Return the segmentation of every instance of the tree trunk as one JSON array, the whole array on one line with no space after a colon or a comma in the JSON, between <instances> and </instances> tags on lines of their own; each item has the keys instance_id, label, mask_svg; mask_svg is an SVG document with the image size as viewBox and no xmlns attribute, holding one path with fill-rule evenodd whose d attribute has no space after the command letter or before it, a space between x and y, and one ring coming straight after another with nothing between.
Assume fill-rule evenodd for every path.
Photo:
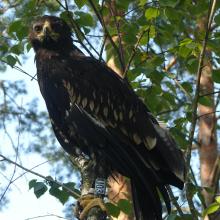
<instances>
[{"instance_id":1,"label":"tree trunk","mask_svg":"<svg viewBox=\"0 0 220 220\"><path fill-rule=\"evenodd\" d=\"M118 201L122 199L126 199L130 201L132 200L130 183L129 180L118 173L114 173L114 177L109 177L108 182L109 188L108 193L108 197L111 203L116 204L117 204ZM123 15L123 11L119 11L115 6L115 0L112 0L106 3L111 15L109 18L109 16L105 16L104 18L105 24L109 25L110 19L110 17L115 16L119 16ZM123 72L122 71L119 66L116 65L116 60L120 59L118 58L120 57L111 56L108 54L108 50L106 50L107 54L107 65L112 69L120 76L122 77ZM118 217L119 218L112 218L115 220L133 220L134 218L133 213L129 216L122 212L121 211ZM119 44L119 50L121 54L121 57L123 57L123 51L122 44L120 48L119 41L119 36L115 36L111 38L118 46ZM107 45L111 44L110 40L107 40L105 45L107 48ZM120 23L118 23L118 30L120 30Z\"/></svg>"},{"instance_id":2,"label":"tree trunk","mask_svg":"<svg viewBox=\"0 0 220 220\"><path fill-rule=\"evenodd\" d=\"M211 189L211 192L204 189L203 194L205 201L207 207L214 201L216 193L218 190L218 179L216 179L218 164L217 136L216 135L216 125L217 121L216 120L215 113L216 109L213 95L206 96L211 100L211 106L206 106L199 104L198 108L199 116L199 140L200 148L199 146L200 166L200 171L201 183L202 187L207 187ZM200 81L200 95L208 94L214 92L214 84L212 80L212 69L211 56L211 52L207 50L206 53L206 57L204 60L202 73ZM202 19L198 23L198 27L201 34L205 29L206 19ZM220 218L216 216L214 218L210 216L210 219L214 219L216 220ZM205 218L208 219L208 217Z\"/></svg>"},{"instance_id":3,"label":"tree trunk","mask_svg":"<svg viewBox=\"0 0 220 220\"><path fill-rule=\"evenodd\" d=\"M121 199L126 199L130 201L132 200L131 192L131 188L129 180L118 173L114 173L114 175L113 177L109 177L108 182L109 188L108 193L108 197L111 203L117 204L117 202ZM115 63L115 57L112 57L108 60L107 65L113 69L118 75L122 76L122 73ZM119 213L121 214L117 217L119 218L112 218L115 220L133 220L134 218L133 211L132 214L129 216L122 212Z\"/></svg>"}]
</instances>

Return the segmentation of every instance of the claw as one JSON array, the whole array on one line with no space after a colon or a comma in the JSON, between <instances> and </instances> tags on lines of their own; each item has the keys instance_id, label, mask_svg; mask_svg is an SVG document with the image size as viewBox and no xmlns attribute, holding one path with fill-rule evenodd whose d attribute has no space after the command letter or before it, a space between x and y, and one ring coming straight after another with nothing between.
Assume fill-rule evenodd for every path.
<instances>
[{"instance_id":1,"label":"claw","mask_svg":"<svg viewBox=\"0 0 220 220\"><path fill-rule=\"evenodd\" d=\"M87 194L89 195L82 196L78 201L79 201L79 204L82 208L82 210L79 216L79 219L81 220L85 219L86 215L87 216L90 209L98 206L99 207L100 207L103 212L106 212L106 208L102 199L102 198L97 197L91 194Z\"/></svg>"}]
</instances>

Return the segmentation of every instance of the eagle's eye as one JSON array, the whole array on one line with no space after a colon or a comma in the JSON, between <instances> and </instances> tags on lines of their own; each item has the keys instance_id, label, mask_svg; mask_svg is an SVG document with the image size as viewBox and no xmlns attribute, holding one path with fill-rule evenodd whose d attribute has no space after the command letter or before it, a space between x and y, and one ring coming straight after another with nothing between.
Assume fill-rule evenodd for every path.
<instances>
[{"instance_id":1,"label":"eagle's eye","mask_svg":"<svg viewBox=\"0 0 220 220\"><path fill-rule=\"evenodd\" d=\"M42 30L42 25L36 25L33 27L34 31L39 32Z\"/></svg>"}]
</instances>

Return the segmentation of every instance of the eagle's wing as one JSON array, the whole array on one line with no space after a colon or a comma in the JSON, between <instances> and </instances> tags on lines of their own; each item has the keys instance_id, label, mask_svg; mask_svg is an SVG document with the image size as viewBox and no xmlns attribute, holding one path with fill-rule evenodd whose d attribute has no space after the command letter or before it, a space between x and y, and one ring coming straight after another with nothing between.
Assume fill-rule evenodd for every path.
<instances>
[{"instance_id":1,"label":"eagle's wing","mask_svg":"<svg viewBox=\"0 0 220 220\"><path fill-rule=\"evenodd\" d=\"M68 61L65 66L68 66L69 70L63 74L64 85L69 92L70 100L75 103L93 120L103 125L108 132L121 141L138 149L139 156L141 160L156 169L159 169L164 174L164 181L168 178L167 182L181 187L184 176L184 160L181 152L177 147L173 139L168 132L160 127L155 119L143 103L129 87L126 81L121 78L104 64L91 58L81 57L75 57ZM173 182L169 182L169 176L172 172L177 178Z\"/></svg>"}]
</instances>

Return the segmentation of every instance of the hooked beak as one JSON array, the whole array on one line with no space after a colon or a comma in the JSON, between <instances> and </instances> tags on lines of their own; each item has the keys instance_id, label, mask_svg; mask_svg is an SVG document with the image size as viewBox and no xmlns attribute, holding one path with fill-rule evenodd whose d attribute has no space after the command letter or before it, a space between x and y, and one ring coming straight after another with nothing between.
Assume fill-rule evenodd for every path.
<instances>
[{"instance_id":1,"label":"hooked beak","mask_svg":"<svg viewBox=\"0 0 220 220\"><path fill-rule=\"evenodd\" d=\"M43 32L44 38L48 38L50 35L50 34L52 31L50 24L48 21L45 21L44 25L43 26Z\"/></svg>"}]
</instances>

